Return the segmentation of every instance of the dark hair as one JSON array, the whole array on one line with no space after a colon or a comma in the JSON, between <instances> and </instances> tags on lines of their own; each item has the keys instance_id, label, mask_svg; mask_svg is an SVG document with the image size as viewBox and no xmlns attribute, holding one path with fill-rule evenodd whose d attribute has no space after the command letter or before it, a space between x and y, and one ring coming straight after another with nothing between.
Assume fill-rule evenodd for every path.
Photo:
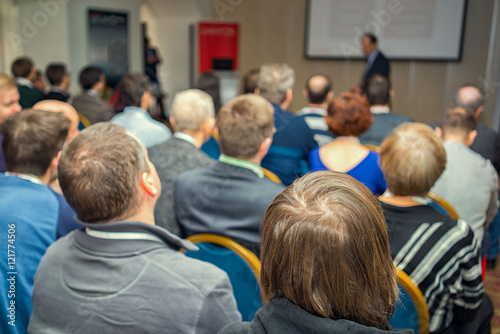
<instances>
[{"instance_id":1,"label":"dark hair","mask_svg":"<svg viewBox=\"0 0 500 334\"><path fill-rule=\"evenodd\" d=\"M18 58L12 63L11 68L12 73L15 78L20 77L27 78L31 72L31 71L33 67L33 62L30 58L26 57L22 57Z\"/></svg>"},{"instance_id":2,"label":"dark hair","mask_svg":"<svg viewBox=\"0 0 500 334\"><path fill-rule=\"evenodd\" d=\"M372 44L377 44L378 40L376 36L372 33L367 32L367 33L364 34L364 37L370 38L369 39Z\"/></svg>"},{"instance_id":3,"label":"dark hair","mask_svg":"<svg viewBox=\"0 0 500 334\"><path fill-rule=\"evenodd\" d=\"M276 197L266 211L262 225L261 259L262 263L261 282L263 299L266 303L271 298L277 296L286 298L311 314L326 318L351 320L363 325L386 330L389 328L388 319L392 316L397 298L396 272L391 258L386 224L379 202L366 187L347 174L333 171L320 171L307 174L297 180Z\"/></svg>"},{"instance_id":4,"label":"dark hair","mask_svg":"<svg viewBox=\"0 0 500 334\"><path fill-rule=\"evenodd\" d=\"M373 117L370 111L368 101L364 97L354 94L345 92L341 94L341 96L332 99L328 107L328 113L326 119L329 129L337 136L353 136L357 137L370 128L373 121Z\"/></svg>"},{"instance_id":5,"label":"dark hair","mask_svg":"<svg viewBox=\"0 0 500 334\"><path fill-rule=\"evenodd\" d=\"M48 80L51 84L52 85L60 85L65 75L67 74L65 65L61 63L52 63L47 66L46 71L46 75Z\"/></svg>"},{"instance_id":6,"label":"dark hair","mask_svg":"<svg viewBox=\"0 0 500 334\"><path fill-rule=\"evenodd\" d=\"M58 112L41 111L30 109L26 109L7 119L1 126L0 131L4 136L2 144L7 171L42 176L46 173L53 159L62 148L67 137L70 124L70 120L63 114Z\"/></svg>"},{"instance_id":7,"label":"dark hair","mask_svg":"<svg viewBox=\"0 0 500 334\"><path fill-rule=\"evenodd\" d=\"M100 68L92 66L87 66L89 67L86 67L81 71L79 75L79 79L80 85L81 85L83 90L88 90L92 88L101 78L101 76L103 72Z\"/></svg>"},{"instance_id":8,"label":"dark hair","mask_svg":"<svg viewBox=\"0 0 500 334\"><path fill-rule=\"evenodd\" d=\"M307 79L305 88L306 88L308 95L309 102L313 104L320 104L324 103L327 97L329 92L332 90L332 86L330 78L324 75L320 74L316 74L311 76ZM311 80L317 77L319 77L324 79L323 85L318 85L315 87L311 87Z\"/></svg>"},{"instance_id":9,"label":"dark hair","mask_svg":"<svg viewBox=\"0 0 500 334\"><path fill-rule=\"evenodd\" d=\"M454 108L446 110L440 123L440 127L442 130L445 137L447 133L460 133L466 136L476 128L476 121L474 113L463 108Z\"/></svg>"},{"instance_id":10,"label":"dark hair","mask_svg":"<svg viewBox=\"0 0 500 334\"><path fill-rule=\"evenodd\" d=\"M118 84L117 89L119 91L120 95L121 102L123 102L125 106L132 106L139 107L141 103L144 93L151 91L151 85L149 79L145 74L139 73L128 73L122 78Z\"/></svg>"},{"instance_id":11,"label":"dark hair","mask_svg":"<svg viewBox=\"0 0 500 334\"><path fill-rule=\"evenodd\" d=\"M119 220L136 213L140 204L140 177L143 172L148 172L149 168L146 159L146 151L136 138L127 133L122 127L110 123L104 122L95 124L83 130L66 145L60 158L58 172L60 185L65 197L70 205L76 212L80 220L91 223L105 222Z\"/></svg>"},{"instance_id":12,"label":"dark hair","mask_svg":"<svg viewBox=\"0 0 500 334\"><path fill-rule=\"evenodd\" d=\"M363 92L366 96L368 100L371 105L388 105L390 100L390 96L391 84L389 80L386 76L378 74L373 74L366 79L363 84Z\"/></svg>"},{"instance_id":13,"label":"dark hair","mask_svg":"<svg viewBox=\"0 0 500 334\"><path fill-rule=\"evenodd\" d=\"M221 108L220 91L220 81L218 76L213 73L209 72L205 72L200 75L195 88L207 93L212 98L216 115Z\"/></svg>"},{"instance_id":14,"label":"dark hair","mask_svg":"<svg viewBox=\"0 0 500 334\"><path fill-rule=\"evenodd\" d=\"M244 75L243 80L243 84L242 93L245 94L254 94L257 87L257 83L258 77L260 70L259 68L255 68L250 70Z\"/></svg>"},{"instance_id":15,"label":"dark hair","mask_svg":"<svg viewBox=\"0 0 500 334\"><path fill-rule=\"evenodd\" d=\"M221 150L224 155L242 159L249 159L254 157L257 153L263 141L267 138L272 136L274 128L274 110L271 104L263 97L253 94L246 94L237 97L230 101L222 107L217 116L217 124L219 132Z\"/></svg>"}]
</instances>

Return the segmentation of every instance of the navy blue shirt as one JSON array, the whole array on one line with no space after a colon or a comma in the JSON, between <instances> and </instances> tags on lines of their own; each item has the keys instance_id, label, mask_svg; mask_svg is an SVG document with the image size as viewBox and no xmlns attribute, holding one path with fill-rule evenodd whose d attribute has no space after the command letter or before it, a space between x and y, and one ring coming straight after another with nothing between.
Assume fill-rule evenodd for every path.
<instances>
[{"instance_id":1,"label":"navy blue shirt","mask_svg":"<svg viewBox=\"0 0 500 334\"><path fill-rule=\"evenodd\" d=\"M309 168L307 160L310 151L319 145L314 138L314 134L306 123L303 117L298 117L286 111L282 110L279 105L273 104L274 110L274 117L276 132L273 137L273 142L268 153L261 163L262 167L267 169L276 174L285 185L290 185L296 178L301 176L308 172Z\"/></svg>"}]
</instances>

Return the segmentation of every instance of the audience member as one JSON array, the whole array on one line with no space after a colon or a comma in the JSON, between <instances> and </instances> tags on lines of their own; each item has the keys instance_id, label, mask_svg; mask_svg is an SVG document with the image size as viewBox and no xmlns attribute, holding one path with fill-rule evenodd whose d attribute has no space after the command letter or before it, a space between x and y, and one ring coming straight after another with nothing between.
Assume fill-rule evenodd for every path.
<instances>
[{"instance_id":1,"label":"audience member","mask_svg":"<svg viewBox=\"0 0 500 334\"><path fill-rule=\"evenodd\" d=\"M98 67L88 66L81 71L79 77L79 81L82 88L82 93L73 99L72 104L77 111L81 114L92 124L109 121L114 115L114 111L111 105L105 101L101 99L99 95L106 86L106 81L104 73Z\"/></svg>"},{"instance_id":2,"label":"audience member","mask_svg":"<svg viewBox=\"0 0 500 334\"><path fill-rule=\"evenodd\" d=\"M184 171L213 165L215 161L199 150L203 142L207 140L214 126L214 107L211 97L202 91L193 89L176 94L171 109L170 122L176 131L171 139L164 143L154 146L148 150L149 158L155 166L161 181L162 190L155 209L155 220L157 225L162 226L176 235L181 235L180 227L176 220L174 202L174 184L179 174Z\"/></svg>"},{"instance_id":3,"label":"audience member","mask_svg":"<svg viewBox=\"0 0 500 334\"><path fill-rule=\"evenodd\" d=\"M429 126L419 123L404 123L395 129L393 133L382 143L380 153L380 164L386 178L388 190L380 199L388 227L390 246L395 265L407 274L423 293L430 313L429 333L489 333L490 320L493 313L491 303L484 292L481 274L479 251L479 241L464 220L454 220L440 213L429 204L426 195L446 167L446 153L441 141Z\"/></svg>"},{"instance_id":4,"label":"audience member","mask_svg":"<svg viewBox=\"0 0 500 334\"><path fill-rule=\"evenodd\" d=\"M8 118L21 111L21 107L19 103L19 98L20 98L16 84L14 80L7 75L0 72L0 127ZM3 137L0 130L0 172L5 172L6 169L3 151L1 144Z\"/></svg>"},{"instance_id":5,"label":"audience member","mask_svg":"<svg viewBox=\"0 0 500 334\"><path fill-rule=\"evenodd\" d=\"M221 107L220 88L220 81L218 76L211 72L207 72L201 74L198 79L195 88L207 93L212 98L215 110L215 114L217 114Z\"/></svg>"},{"instance_id":6,"label":"audience member","mask_svg":"<svg viewBox=\"0 0 500 334\"><path fill-rule=\"evenodd\" d=\"M398 291L395 270L391 259L386 225L380 205L374 196L356 180L342 173L329 171L308 174L297 180L276 197L266 212L262 227L262 261L261 278L262 292L265 305L259 310L251 323L228 324L220 333L284 333L288 334L311 333L414 333L410 330L391 330L388 321L396 307Z\"/></svg>"},{"instance_id":7,"label":"audience member","mask_svg":"<svg viewBox=\"0 0 500 334\"><path fill-rule=\"evenodd\" d=\"M22 108L30 108L43 97L44 93L35 87L32 81L36 75L36 70L32 61L32 60L26 57L20 57L15 60L12 64L11 69L13 75L16 81L20 97L19 102Z\"/></svg>"},{"instance_id":8,"label":"audience member","mask_svg":"<svg viewBox=\"0 0 500 334\"><path fill-rule=\"evenodd\" d=\"M371 105L370 110L373 116L374 120L370 128L361 135L360 138L361 143L380 146L382 142L388 135L392 133L393 129L405 122L414 122L411 118L391 112L390 105L392 100L393 92L391 88L391 84L388 78L379 74L374 74L366 79L363 85L363 93L366 97Z\"/></svg>"},{"instance_id":9,"label":"audience member","mask_svg":"<svg viewBox=\"0 0 500 334\"><path fill-rule=\"evenodd\" d=\"M70 77L67 72L65 64L61 63L52 63L47 66L45 74L46 74L48 80L51 85L49 92L43 96L42 100L56 100L64 102L67 102L70 96L68 90L70 82Z\"/></svg>"},{"instance_id":10,"label":"audience member","mask_svg":"<svg viewBox=\"0 0 500 334\"><path fill-rule=\"evenodd\" d=\"M46 84L43 75L42 71L38 69L36 69L34 78L32 80L34 86L43 93L45 94L46 90Z\"/></svg>"},{"instance_id":11,"label":"audience member","mask_svg":"<svg viewBox=\"0 0 500 334\"><path fill-rule=\"evenodd\" d=\"M329 105L326 119L329 129L338 137L327 145L312 150L309 159L312 171L323 170L333 170L343 172L352 176L370 189L374 194L379 195L383 193L386 189L386 185L383 174L379 166L379 154L370 150L360 143L359 136L370 127L374 117L370 113L368 101L361 96L349 93L342 93L340 97L334 98Z\"/></svg>"},{"instance_id":12,"label":"audience member","mask_svg":"<svg viewBox=\"0 0 500 334\"><path fill-rule=\"evenodd\" d=\"M40 261L48 246L56 240L56 230L63 217L60 216L60 204L55 194L47 185L57 176L57 167L61 150L68 134L69 120L61 113L46 112L28 109L11 117L2 124L1 131L4 137L2 143L8 173L0 174L0 234L5 237L1 253L5 259L0 266L8 281L0 286L0 301L2 308L8 315L0 324L2 333L27 333L27 328L32 308L31 299L34 276Z\"/></svg>"},{"instance_id":13,"label":"audience member","mask_svg":"<svg viewBox=\"0 0 500 334\"><path fill-rule=\"evenodd\" d=\"M453 98L452 102L452 106L466 109L474 113L476 121L476 126L477 134L475 139L470 148L474 151L480 154L486 159L489 159L499 172L500 158L500 137L497 132L479 122L484 109L484 105L486 101L486 97L483 90L479 86L472 84L464 84L457 92Z\"/></svg>"},{"instance_id":14,"label":"audience member","mask_svg":"<svg viewBox=\"0 0 500 334\"><path fill-rule=\"evenodd\" d=\"M178 249L197 250L196 246L173 235L161 227L155 226L154 207L161 191L161 185L154 166L148 159L147 152L137 139L118 126L107 123L100 123L87 128L66 145L61 156L59 167L59 179L63 191L85 229L74 231L51 246L44 257L36 274L33 295L33 312L29 326L29 333L49 332L54 333L79 332L107 333L111 332L134 333L216 333L227 324L242 319L237 310L229 279L226 274L213 265L185 257Z\"/></svg>"},{"instance_id":15,"label":"audience member","mask_svg":"<svg viewBox=\"0 0 500 334\"><path fill-rule=\"evenodd\" d=\"M160 55L156 48L152 47L148 38L144 38L145 58L145 73L148 77L151 83L152 87L151 93L156 103L156 107L158 108L158 114L163 117L165 114L163 99L164 96L158 76L157 66L161 63Z\"/></svg>"},{"instance_id":16,"label":"audience member","mask_svg":"<svg viewBox=\"0 0 500 334\"><path fill-rule=\"evenodd\" d=\"M259 229L265 210L275 196L282 191L284 187L266 178L260 163L271 144L274 128L272 107L264 98L251 94L247 94L235 98L222 107L217 116L222 154L216 164L210 167L188 171L179 175L175 188L175 202L178 221L188 235L200 233L214 233L229 237L258 254L260 242Z\"/></svg>"},{"instance_id":17,"label":"audience member","mask_svg":"<svg viewBox=\"0 0 500 334\"><path fill-rule=\"evenodd\" d=\"M362 52L367 58L365 67L363 73L361 82L363 82L369 77L374 74L379 74L389 78L390 72L390 67L389 63L387 59L384 55L378 48L378 42L377 37L371 33L367 33L363 35L361 40Z\"/></svg>"},{"instance_id":18,"label":"audience member","mask_svg":"<svg viewBox=\"0 0 500 334\"><path fill-rule=\"evenodd\" d=\"M207 93L212 98L215 110L215 114L217 114L221 107L220 90L220 80L215 74L211 73L202 73L199 77L195 88ZM214 131L207 141L201 146L201 151L205 152L208 156L214 159L218 159L221 153L219 144L216 139L218 136L216 129Z\"/></svg>"},{"instance_id":19,"label":"audience member","mask_svg":"<svg viewBox=\"0 0 500 334\"><path fill-rule=\"evenodd\" d=\"M327 77L323 75L312 75L306 82L306 86L303 92L304 95L308 101L308 105L299 111L298 112L299 117L303 118L310 129L318 146L322 146L332 141L336 137L329 130L324 117L326 116L328 103L332 98L334 94L332 87L331 80Z\"/></svg>"},{"instance_id":20,"label":"audience member","mask_svg":"<svg viewBox=\"0 0 500 334\"><path fill-rule=\"evenodd\" d=\"M476 120L476 127L477 135L470 148L481 155L485 159L489 159L499 174L500 172L500 137L496 131L480 123L481 116L484 109L486 98L484 90L476 84L465 83L456 93L452 101L452 106L457 107L461 107L474 113ZM491 247L488 253L488 268L494 268L498 257L500 232L500 214L497 214L489 229L491 240Z\"/></svg>"},{"instance_id":21,"label":"audience member","mask_svg":"<svg viewBox=\"0 0 500 334\"><path fill-rule=\"evenodd\" d=\"M242 94L254 94L256 89L257 89L257 82L260 70L259 68L255 68L250 70L244 75L242 82Z\"/></svg>"},{"instance_id":22,"label":"audience member","mask_svg":"<svg viewBox=\"0 0 500 334\"><path fill-rule=\"evenodd\" d=\"M49 185L54 192L55 192L60 204L60 218L55 237L59 238L67 234L73 230L82 227L73 219L76 215L75 211L71 208L62 194L58 179L56 177ZM66 141L66 143L79 133L79 118L75 109L68 103L56 100L42 100L34 105L33 109L38 110L56 112L60 112L66 116L70 120L70 124Z\"/></svg>"},{"instance_id":23,"label":"audience member","mask_svg":"<svg viewBox=\"0 0 500 334\"><path fill-rule=\"evenodd\" d=\"M444 146L446 153L446 166L444 171L436 182L431 190L446 199L456 210L460 218L467 222L481 243L483 239L484 232L497 213L498 209L498 175L491 163L469 148L476 136L476 122L473 114L461 108L454 108L446 111L440 125L436 130L438 134L444 141Z\"/></svg>"},{"instance_id":24,"label":"audience member","mask_svg":"<svg viewBox=\"0 0 500 334\"><path fill-rule=\"evenodd\" d=\"M256 92L270 101L274 109L274 117L276 132L273 137L273 143L267 155L262 162L262 167L267 169L276 174L285 185L290 185L297 178L309 171L309 166L307 160L310 151L317 146L313 134L305 122L303 118L297 117L286 111L292 100L295 80L294 70L285 64L268 64L261 66L259 74Z\"/></svg>"},{"instance_id":25,"label":"audience member","mask_svg":"<svg viewBox=\"0 0 500 334\"><path fill-rule=\"evenodd\" d=\"M171 137L171 133L167 126L160 122L153 120L148 111L152 99L150 82L146 75L138 73L129 73L124 76L119 83L117 88L120 93L121 99L126 106L123 111L111 119L111 123L121 126L138 138L141 143L147 148L157 145L166 141Z\"/></svg>"}]
</instances>

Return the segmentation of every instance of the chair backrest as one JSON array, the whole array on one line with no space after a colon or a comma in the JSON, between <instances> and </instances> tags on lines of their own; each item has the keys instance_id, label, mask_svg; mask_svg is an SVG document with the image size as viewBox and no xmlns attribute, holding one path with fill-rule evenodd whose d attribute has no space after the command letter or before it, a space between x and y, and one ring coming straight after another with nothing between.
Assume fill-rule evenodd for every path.
<instances>
[{"instance_id":1,"label":"chair backrest","mask_svg":"<svg viewBox=\"0 0 500 334\"><path fill-rule=\"evenodd\" d=\"M453 206L442 197L439 195L433 192L428 192L427 197L432 201L433 207L437 209L437 210L453 219L457 219L460 217L459 216Z\"/></svg>"},{"instance_id":2,"label":"chair backrest","mask_svg":"<svg viewBox=\"0 0 500 334\"><path fill-rule=\"evenodd\" d=\"M275 174L269 170L264 168L262 168L265 176L272 181L278 184L282 184L282 183L279 177Z\"/></svg>"},{"instance_id":3,"label":"chair backrest","mask_svg":"<svg viewBox=\"0 0 500 334\"><path fill-rule=\"evenodd\" d=\"M80 113L78 113L79 119L80 120L79 125L79 130L83 130L85 128L90 126L91 125L87 118L82 114Z\"/></svg>"},{"instance_id":4,"label":"chair backrest","mask_svg":"<svg viewBox=\"0 0 500 334\"><path fill-rule=\"evenodd\" d=\"M262 307L262 301L259 282L261 265L259 260L256 255L230 238L213 234L197 234L186 238L195 244L201 249L196 252L184 251L187 256L211 263L223 270L227 273L231 282L238 308L244 321L251 321L254 317L257 310Z\"/></svg>"},{"instance_id":5,"label":"chair backrest","mask_svg":"<svg viewBox=\"0 0 500 334\"><path fill-rule=\"evenodd\" d=\"M303 151L299 149L293 148L274 145L271 145L267 153L266 157L272 157L278 159L284 158L293 159L298 161L300 165L300 171L301 175L304 175L310 171L309 163L303 156Z\"/></svg>"},{"instance_id":6,"label":"chair backrest","mask_svg":"<svg viewBox=\"0 0 500 334\"><path fill-rule=\"evenodd\" d=\"M393 328L406 328L413 329L414 333L424 334L428 334L429 318L429 312L423 295L419 289L406 273L396 268L398 285L400 293L398 302L394 313L389 322Z\"/></svg>"},{"instance_id":7,"label":"chair backrest","mask_svg":"<svg viewBox=\"0 0 500 334\"><path fill-rule=\"evenodd\" d=\"M380 151L380 147L372 144L364 144L364 146L372 151L379 153Z\"/></svg>"}]
</instances>

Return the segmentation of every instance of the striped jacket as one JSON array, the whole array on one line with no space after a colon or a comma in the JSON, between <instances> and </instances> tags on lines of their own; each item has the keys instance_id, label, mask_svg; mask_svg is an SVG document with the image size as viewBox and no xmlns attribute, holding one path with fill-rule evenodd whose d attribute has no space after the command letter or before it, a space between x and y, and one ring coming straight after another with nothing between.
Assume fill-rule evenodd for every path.
<instances>
[{"instance_id":1,"label":"striped jacket","mask_svg":"<svg viewBox=\"0 0 500 334\"><path fill-rule=\"evenodd\" d=\"M381 203L387 223L392 255L395 265L409 275L421 290L427 303L430 315L429 333L438 332L448 327L453 323L459 325L473 321L481 303L484 290L481 278L481 271L478 240L465 221L461 220L457 221L443 215L428 205L422 205L410 207L397 207L385 203Z\"/></svg>"}]
</instances>

